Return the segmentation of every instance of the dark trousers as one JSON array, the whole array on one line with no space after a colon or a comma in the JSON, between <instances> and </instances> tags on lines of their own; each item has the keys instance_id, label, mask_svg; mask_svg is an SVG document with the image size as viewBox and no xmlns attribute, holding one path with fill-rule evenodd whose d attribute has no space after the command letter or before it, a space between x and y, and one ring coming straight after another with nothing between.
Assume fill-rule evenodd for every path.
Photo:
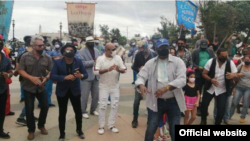
<instances>
[{"instance_id":1,"label":"dark trousers","mask_svg":"<svg viewBox=\"0 0 250 141\"><path fill-rule=\"evenodd\" d=\"M0 133L4 132L3 131L3 126L5 118L5 110L7 98L7 91L5 91L5 92L0 94Z\"/></svg>"},{"instance_id":2,"label":"dark trousers","mask_svg":"<svg viewBox=\"0 0 250 141\"><path fill-rule=\"evenodd\" d=\"M25 90L24 89L25 103L26 117L28 129L28 132L31 133L35 132L36 124L35 126L34 111L34 105L35 97L36 97L40 104L40 111L38 124L38 128L43 128L46 122L47 115L49 106L48 105L47 99L47 95L45 91L41 92L42 93L36 92L38 93L32 93Z\"/></svg>"},{"instance_id":3,"label":"dark trousers","mask_svg":"<svg viewBox=\"0 0 250 141\"><path fill-rule=\"evenodd\" d=\"M138 93L136 89L135 91L135 95L133 107L133 111L134 119L132 119L137 121L138 119L138 115L140 103L143 98L139 92Z\"/></svg>"},{"instance_id":4,"label":"dark trousers","mask_svg":"<svg viewBox=\"0 0 250 141\"><path fill-rule=\"evenodd\" d=\"M169 126L171 139L173 141L175 141L175 125L179 125L180 124L181 116L181 112L179 108L178 104L175 98L171 98L166 100L160 99L158 97L158 102L157 104L158 108L158 112L155 112L148 108L148 117L147 128L145 137L145 141L153 141L154 139L154 135L158 127L160 120L162 120L162 118L165 112L167 114Z\"/></svg>"},{"instance_id":5,"label":"dark trousers","mask_svg":"<svg viewBox=\"0 0 250 141\"><path fill-rule=\"evenodd\" d=\"M222 121L224 114L225 114L226 106L227 101L228 97L227 93L224 93L217 96L214 95L216 94L210 94L206 91L204 91L202 99L201 110L201 120L206 121L207 119L208 108L211 101L213 97L215 97L217 106L217 111L216 116L217 114L215 121L215 125L220 125Z\"/></svg>"},{"instance_id":6,"label":"dark trousers","mask_svg":"<svg viewBox=\"0 0 250 141\"><path fill-rule=\"evenodd\" d=\"M76 126L76 130L78 131L82 131L82 119L81 102L81 94L77 95L79 96L75 96L71 93L70 89L63 98L58 96L57 97L59 108L59 125L60 135L65 135L65 130L66 118L68 103L69 98L71 102L75 114Z\"/></svg>"},{"instance_id":7,"label":"dark trousers","mask_svg":"<svg viewBox=\"0 0 250 141\"><path fill-rule=\"evenodd\" d=\"M195 81L196 86L198 86L200 92L202 95L204 84L205 84L205 80L201 75L198 79L197 77Z\"/></svg>"}]
</instances>

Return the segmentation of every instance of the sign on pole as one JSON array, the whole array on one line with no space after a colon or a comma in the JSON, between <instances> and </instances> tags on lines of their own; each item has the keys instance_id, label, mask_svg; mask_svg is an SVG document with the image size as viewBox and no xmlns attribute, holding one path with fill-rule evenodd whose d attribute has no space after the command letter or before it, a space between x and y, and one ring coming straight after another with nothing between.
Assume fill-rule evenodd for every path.
<instances>
[{"instance_id":1,"label":"sign on pole","mask_svg":"<svg viewBox=\"0 0 250 141\"><path fill-rule=\"evenodd\" d=\"M67 9L68 25L69 35L74 37L81 38L89 36L93 36L94 26L95 7L95 4L93 3L66 3L67 5Z\"/></svg>"},{"instance_id":2,"label":"sign on pole","mask_svg":"<svg viewBox=\"0 0 250 141\"><path fill-rule=\"evenodd\" d=\"M184 25L186 29L194 29L195 27L195 22L197 13L197 9L198 9L196 5L190 1L188 0L176 0L176 15L177 23L178 25L182 25L182 24Z\"/></svg>"}]
</instances>

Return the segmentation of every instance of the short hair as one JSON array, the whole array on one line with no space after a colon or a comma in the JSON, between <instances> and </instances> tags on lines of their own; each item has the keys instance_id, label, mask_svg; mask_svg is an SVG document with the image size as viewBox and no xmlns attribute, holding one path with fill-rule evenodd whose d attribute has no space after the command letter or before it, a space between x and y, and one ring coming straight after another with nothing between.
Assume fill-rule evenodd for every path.
<instances>
[{"instance_id":1,"label":"short hair","mask_svg":"<svg viewBox=\"0 0 250 141\"><path fill-rule=\"evenodd\" d=\"M31 37L30 45L33 46L34 46L37 40L45 41L43 40L45 39L41 36L39 35L35 35Z\"/></svg>"},{"instance_id":2,"label":"short hair","mask_svg":"<svg viewBox=\"0 0 250 141\"><path fill-rule=\"evenodd\" d=\"M186 43L186 39L184 38L179 38L176 43L178 43L178 41L184 41L184 43Z\"/></svg>"},{"instance_id":3,"label":"short hair","mask_svg":"<svg viewBox=\"0 0 250 141\"><path fill-rule=\"evenodd\" d=\"M216 53L218 57L221 53L222 52L226 52L228 50L225 48L220 48L216 51L218 52Z\"/></svg>"},{"instance_id":4,"label":"short hair","mask_svg":"<svg viewBox=\"0 0 250 141\"><path fill-rule=\"evenodd\" d=\"M119 41L118 40L117 38L113 38L111 41L113 44L115 40Z\"/></svg>"}]
</instances>

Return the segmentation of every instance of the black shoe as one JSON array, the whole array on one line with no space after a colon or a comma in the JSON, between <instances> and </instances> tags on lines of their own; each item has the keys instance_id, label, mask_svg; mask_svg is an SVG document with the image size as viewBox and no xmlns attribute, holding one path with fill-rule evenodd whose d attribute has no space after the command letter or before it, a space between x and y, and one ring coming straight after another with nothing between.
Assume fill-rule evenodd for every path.
<instances>
[{"instance_id":1,"label":"black shoe","mask_svg":"<svg viewBox=\"0 0 250 141\"><path fill-rule=\"evenodd\" d=\"M53 104L49 104L49 107L57 107Z\"/></svg>"},{"instance_id":2,"label":"black shoe","mask_svg":"<svg viewBox=\"0 0 250 141\"><path fill-rule=\"evenodd\" d=\"M138 121L137 120L133 120L132 122L132 126L133 128L137 128L138 125Z\"/></svg>"},{"instance_id":3,"label":"black shoe","mask_svg":"<svg viewBox=\"0 0 250 141\"><path fill-rule=\"evenodd\" d=\"M200 126L201 125L207 125L207 122L205 120L201 120Z\"/></svg>"},{"instance_id":4,"label":"black shoe","mask_svg":"<svg viewBox=\"0 0 250 141\"><path fill-rule=\"evenodd\" d=\"M64 141L65 139L65 135L60 135L59 140L60 141Z\"/></svg>"},{"instance_id":5,"label":"black shoe","mask_svg":"<svg viewBox=\"0 0 250 141\"><path fill-rule=\"evenodd\" d=\"M237 113L241 114L239 113L241 113L240 108L241 107L239 103L237 106Z\"/></svg>"},{"instance_id":6,"label":"black shoe","mask_svg":"<svg viewBox=\"0 0 250 141\"><path fill-rule=\"evenodd\" d=\"M135 83L136 82L132 82L133 86Z\"/></svg>"},{"instance_id":7,"label":"black shoe","mask_svg":"<svg viewBox=\"0 0 250 141\"><path fill-rule=\"evenodd\" d=\"M77 133L80 139L85 139L84 133L81 131L77 131Z\"/></svg>"},{"instance_id":8,"label":"black shoe","mask_svg":"<svg viewBox=\"0 0 250 141\"><path fill-rule=\"evenodd\" d=\"M182 115L180 116L185 117L185 114L183 113L180 114Z\"/></svg>"},{"instance_id":9,"label":"black shoe","mask_svg":"<svg viewBox=\"0 0 250 141\"><path fill-rule=\"evenodd\" d=\"M10 111L7 115L8 116L16 115L15 114L15 112Z\"/></svg>"},{"instance_id":10,"label":"black shoe","mask_svg":"<svg viewBox=\"0 0 250 141\"><path fill-rule=\"evenodd\" d=\"M21 103L25 101L24 97L23 99L22 97L19 102Z\"/></svg>"},{"instance_id":11,"label":"black shoe","mask_svg":"<svg viewBox=\"0 0 250 141\"><path fill-rule=\"evenodd\" d=\"M16 124L24 126L27 126L27 121L26 120L22 118L18 118L16 122Z\"/></svg>"},{"instance_id":12,"label":"black shoe","mask_svg":"<svg viewBox=\"0 0 250 141\"><path fill-rule=\"evenodd\" d=\"M35 123L36 122L39 120L38 118L34 116Z\"/></svg>"},{"instance_id":13,"label":"black shoe","mask_svg":"<svg viewBox=\"0 0 250 141\"><path fill-rule=\"evenodd\" d=\"M9 133L10 132L6 133L2 132L1 134L0 132L0 138L7 139L9 139L10 138Z\"/></svg>"}]
</instances>

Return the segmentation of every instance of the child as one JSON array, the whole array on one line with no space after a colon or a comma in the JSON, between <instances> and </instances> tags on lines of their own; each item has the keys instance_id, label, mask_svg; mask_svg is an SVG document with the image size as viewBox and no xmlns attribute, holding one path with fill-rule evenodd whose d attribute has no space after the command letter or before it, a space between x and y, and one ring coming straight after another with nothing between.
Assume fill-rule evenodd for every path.
<instances>
[{"instance_id":1,"label":"child","mask_svg":"<svg viewBox=\"0 0 250 141\"><path fill-rule=\"evenodd\" d=\"M197 106L199 105L200 95L199 89L195 84L195 72L193 71L188 71L187 78L187 83L186 85L183 89L185 97L185 99L187 110L185 111L184 124L185 125L191 125L196 118ZM191 118L189 117L190 113L191 111Z\"/></svg>"},{"instance_id":2,"label":"child","mask_svg":"<svg viewBox=\"0 0 250 141\"><path fill-rule=\"evenodd\" d=\"M158 128L155 134L155 140L153 141L164 141L169 140L171 139L169 133L167 125L166 126L167 120L167 114L165 113L162 118L161 118L159 123Z\"/></svg>"}]
</instances>

